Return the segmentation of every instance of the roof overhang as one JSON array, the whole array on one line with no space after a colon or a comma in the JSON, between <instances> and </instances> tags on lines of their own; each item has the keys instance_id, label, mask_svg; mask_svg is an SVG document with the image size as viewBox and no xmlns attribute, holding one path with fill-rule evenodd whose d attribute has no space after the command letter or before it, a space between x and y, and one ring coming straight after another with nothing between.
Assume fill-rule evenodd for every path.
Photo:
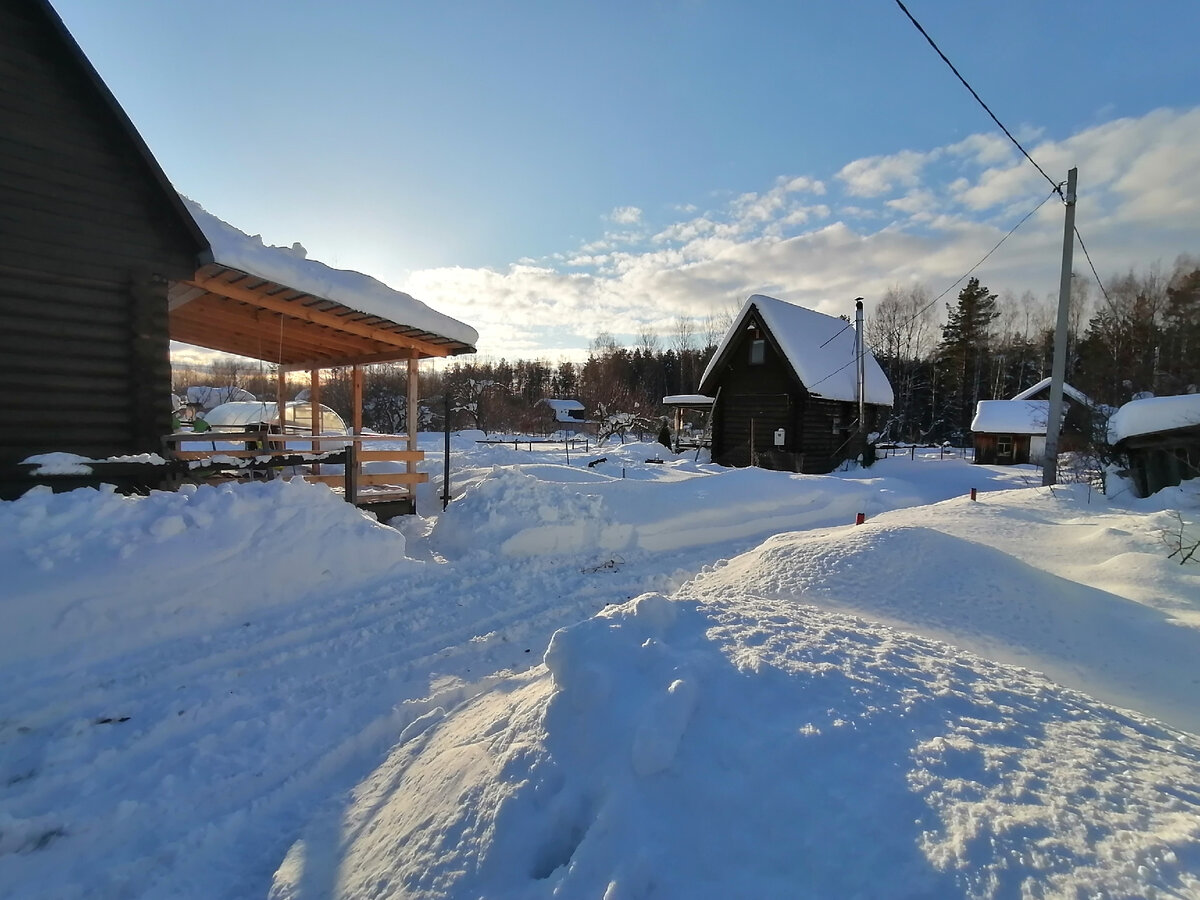
<instances>
[{"instance_id":1,"label":"roof overhang","mask_svg":"<svg viewBox=\"0 0 1200 900\"><path fill-rule=\"evenodd\" d=\"M169 288L170 337L177 341L275 363L286 371L456 355L476 352L471 344L351 308L339 302L307 293L218 263L202 265L190 280L172 282Z\"/></svg>"}]
</instances>

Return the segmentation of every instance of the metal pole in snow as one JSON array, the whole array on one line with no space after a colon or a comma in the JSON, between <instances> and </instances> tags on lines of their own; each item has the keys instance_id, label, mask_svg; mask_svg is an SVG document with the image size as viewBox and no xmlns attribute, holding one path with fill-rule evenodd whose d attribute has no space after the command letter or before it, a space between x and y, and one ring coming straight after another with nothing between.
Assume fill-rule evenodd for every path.
<instances>
[{"instance_id":1,"label":"metal pole in snow","mask_svg":"<svg viewBox=\"0 0 1200 900\"><path fill-rule=\"evenodd\" d=\"M859 434L865 438L866 431L865 414L865 386L864 327L863 298L859 297L856 301L856 372Z\"/></svg>"}]
</instances>

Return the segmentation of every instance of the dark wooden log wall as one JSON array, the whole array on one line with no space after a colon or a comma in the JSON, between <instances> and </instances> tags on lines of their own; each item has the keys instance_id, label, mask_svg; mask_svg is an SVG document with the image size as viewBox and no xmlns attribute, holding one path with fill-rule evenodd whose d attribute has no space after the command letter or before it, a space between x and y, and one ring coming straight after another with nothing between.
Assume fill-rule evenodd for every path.
<instances>
[{"instance_id":1,"label":"dark wooden log wall","mask_svg":"<svg viewBox=\"0 0 1200 900\"><path fill-rule=\"evenodd\" d=\"M10 464L38 452L62 450L98 457L157 450L170 424L170 381L166 281L192 276L199 246L139 145L71 45L65 41L44 5L33 0L0 0L0 464Z\"/></svg>"}]
</instances>

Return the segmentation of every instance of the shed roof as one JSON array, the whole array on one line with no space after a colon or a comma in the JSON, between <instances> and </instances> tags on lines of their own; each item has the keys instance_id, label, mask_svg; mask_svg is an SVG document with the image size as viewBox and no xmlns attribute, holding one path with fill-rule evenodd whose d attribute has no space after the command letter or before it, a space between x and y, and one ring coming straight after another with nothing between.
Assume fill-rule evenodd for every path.
<instances>
[{"instance_id":1,"label":"shed roof","mask_svg":"<svg viewBox=\"0 0 1200 900\"><path fill-rule=\"evenodd\" d=\"M1110 419L1108 425L1110 443L1115 444L1125 439L1147 434L1171 431L1179 429L1200 426L1200 394L1148 398L1130 401L1119 408Z\"/></svg>"},{"instance_id":2,"label":"shed roof","mask_svg":"<svg viewBox=\"0 0 1200 900\"><path fill-rule=\"evenodd\" d=\"M336 269L308 258L299 244L290 249L264 245L260 236L249 236L204 210L199 204L185 199L186 207L208 240L212 258L199 268L192 280L172 284L170 291L171 338L189 343L273 362L288 370L471 353L478 338L476 330L363 273Z\"/></svg>"},{"instance_id":3,"label":"shed roof","mask_svg":"<svg viewBox=\"0 0 1200 900\"><path fill-rule=\"evenodd\" d=\"M1039 400L984 400L977 403L976 411L971 424L971 431L979 433L1046 435L1049 416L1049 401Z\"/></svg>"},{"instance_id":4,"label":"shed roof","mask_svg":"<svg viewBox=\"0 0 1200 900\"><path fill-rule=\"evenodd\" d=\"M702 393L712 393L719 370L736 339L746 326L747 318L756 310L798 378L814 397L853 402L857 401L855 339L853 326L840 319L761 294L749 296L702 375L699 388ZM890 382L868 349L865 353L866 384L865 401L870 404L892 406L894 398Z\"/></svg>"}]
</instances>

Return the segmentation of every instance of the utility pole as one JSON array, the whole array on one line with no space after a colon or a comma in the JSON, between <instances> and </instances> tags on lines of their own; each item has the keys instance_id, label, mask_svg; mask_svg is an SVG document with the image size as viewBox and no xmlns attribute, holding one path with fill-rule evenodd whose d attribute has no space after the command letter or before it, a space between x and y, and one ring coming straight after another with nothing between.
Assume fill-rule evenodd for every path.
<instances>
[{"instance_id":1,"label":"utility pole","mask_svg":"<svg viewBox=\"0 0 1200 900\"><path fill-rule=\"evenodd\" d=\"M1057 483L1057 458L1063 406L1063 389L1065 376L1073 247L1077 176L1077 168L1071 168L1068 173L1065 201L1066 206L1059 300L1051 378L1049 409L1044 455L1042 485L1049 486Z\"/></svg>"}]
</instances>

